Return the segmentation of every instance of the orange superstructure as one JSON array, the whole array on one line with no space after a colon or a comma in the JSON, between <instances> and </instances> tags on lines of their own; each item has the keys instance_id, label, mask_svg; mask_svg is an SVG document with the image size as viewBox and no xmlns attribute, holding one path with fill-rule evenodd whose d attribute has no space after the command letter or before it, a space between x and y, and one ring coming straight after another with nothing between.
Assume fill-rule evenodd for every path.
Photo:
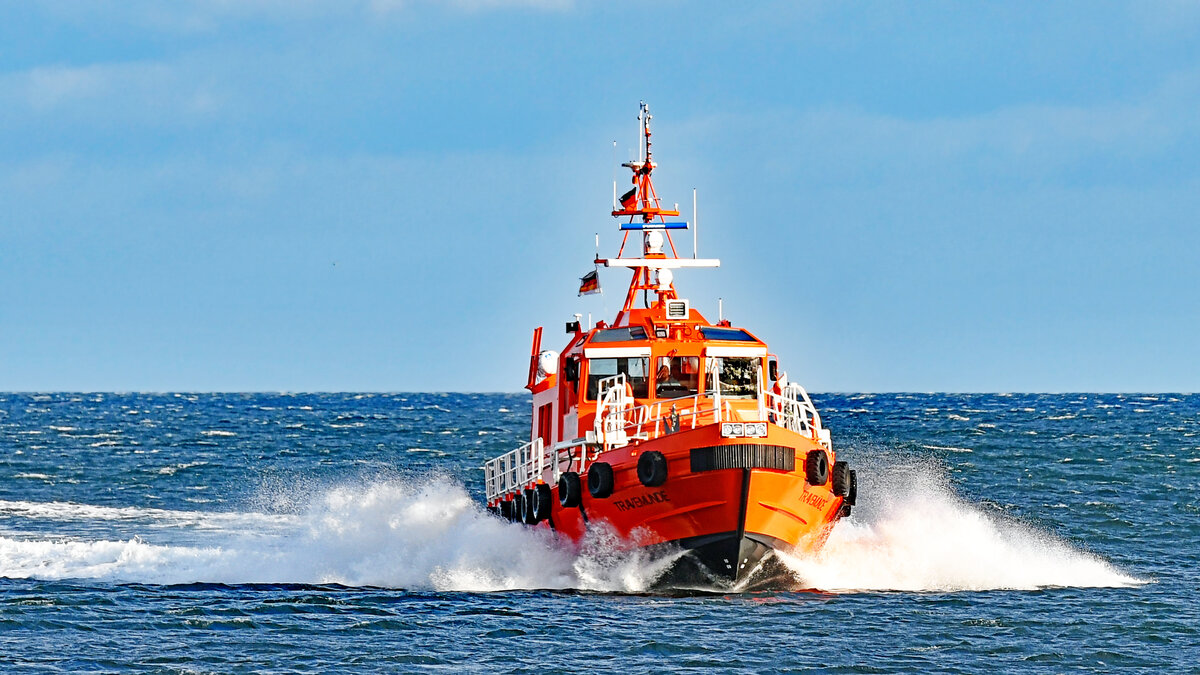
<instances>
[{"instance_id":1,"label":"orange superstructure","mask_svg":"<svg viewBox=\"0 0 1200 675\"><path fill-rule=\"evenodd\" d=\"M611 325L582 326L579 317L567 324L568 343L560 353L542 348L542 328L535 329L526 387L534 394L530 442L485 464L488 507L503 517L556 531L577 541L601 520L638 546L676 548L686 551L662 581L667 585L710 584L749 586L769 584L776 572L771 551L819 548L836 518L849 514L856 497L856 474L835 456L829 433L803 387L786 382L764 341L723 319L713 324L675 292L672 269L719 266L719 260L678 256L671 233L689 228L689 223L666 220L679 217L678 209L663 209L652 184L651 117L644 102L639 113L639 159L623 164L633 172L633 188L614 202L613 216L622 219L623 240L617 258L596 258L597 267L625 267L633 273L622 308ZM627 246L640 248L638 257L623 257Z\"/></svg>"}]
</instances>

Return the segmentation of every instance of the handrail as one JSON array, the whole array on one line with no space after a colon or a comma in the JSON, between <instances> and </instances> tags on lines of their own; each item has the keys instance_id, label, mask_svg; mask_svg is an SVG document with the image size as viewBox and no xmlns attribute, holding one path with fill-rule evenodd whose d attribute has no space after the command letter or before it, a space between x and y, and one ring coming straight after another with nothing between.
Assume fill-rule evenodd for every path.
<instances>
[{"instance_id":1,"label":"handrail","mask_svg":"<svg viewBox=\"0 0 1200 675\"><path fill-rule=\"evenodd\" d=\"M548 447L539 437L484 464L486 496L489 503L541 482L556 484L565 468L578 461L575 470L583 472L590 457L586 447L595 447L598 453L622 447L633 441L653 440L669 434L733 418L734 402L724 396L718 399L699 393L689 397L657 401L633 407L634 400L626 395L624 373L600 380L595 424L595 437L562 447ZM790 383L780 395L765 391L756 401L759 417L789 430L812 438L827 449L832 449L829 431L823 428L820 416L805 389L800 384Z\"/></svg>"},{"instance_id":2,"label":"handrail","mask_svg":"<svg viewBox=\"0 0 1200 675\"><path fill-rule=\"evenodd\" d=\"M624 409L608 409L598 405L596 422L597 436L607 432L604 450L622 447L634 440L644 441L656 439L684 428L693 429L704 423L719 423L726 419L734 419L735 401L724 397L709 397L703 393L691 397L655 402ZM759 420L771 421L789 430L812 438L827 448L831 448L830 434L822 426L820 416L802 385L792 383L785 388L781 396L766 391L755 401ZM672 429L674 416L678 418L678 428Z\"/></svg>"},{"instance_id":3,"label":"handrail","mask_svg":"<svg viewBox=\"0 0 1200 675\"><path fill-rule=\"evenodd\" d=\"M789 383L780 396L770 392L766 393L767 405L777 417L777 424L797 433L809 436L828 449L832 449L830 435L822 425L820 415L804 387L796 383Z\"/></svg>"},{"instance_id":4,"label":"handrail","mask_svg":"<svg viewBox=\"0 0 1200 675\"><path fill-rule=\"evenodd\" d=\"M554 465L553 480L557 481L557 462L552 461L551 454L557 453L547 453L543 440L539 437L509 452L487 461L484 466L485 476L486 497L489 502L516 490L525 488L539 481L544 481L546 470L549 465Z\"/></svg>"},{"instance_id":5,"label":"handrail","mask_svg":"<svg viewBox=\"0 0 1200 675\"><path fill-rule=\"evenodd\" d=\"M598 406L596 426L598 439L604 441L604 451L625 446L632 440L651 440L685 429L690 430L707 423L719 423L730 416L730 400L724 399L722 405L703 394L697 394L690 397L657 401L639 406L612 410L604 409ZM607 439L601 438L602 432L607 432Z\"/></svg>"},{"instance_id":6,"label":"handrail","mask_svg":"<svg viewBox=\"0 0 1200 675\"><path fill-rule=\"evenodd\" d=\"M598 381L597 406L594 425L595 433L606 450L612 447L620 447L628 443L624 429L629 414L633 408L633 400L627 395L626 386L627 380L624 372Z\"/></svg>"}]
</instances>

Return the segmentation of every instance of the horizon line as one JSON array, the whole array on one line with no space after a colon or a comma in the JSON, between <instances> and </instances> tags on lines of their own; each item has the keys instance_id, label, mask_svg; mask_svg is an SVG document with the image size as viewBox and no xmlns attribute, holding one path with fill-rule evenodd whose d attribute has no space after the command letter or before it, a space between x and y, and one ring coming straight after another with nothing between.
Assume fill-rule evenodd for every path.
<instances>
[{"instance_id":1,"label":"horizon line","mask_svg":"<svg viewBox=\"0 0 1200 675\"><path fill-rule=\"evenodd\" d=\"M100 394L116 394L120 395L141 394L261 394L287 395L308 394L360 394L383 395L422 394L529 395L525 391L443 390L327 390L323 389L305 390L182 390L12 390L0 391L0 395ZM809 391L810 394L827 395L903 395L1029 395L1033 394L1066 395L1171 395L1192 396L1197 392L1132 390L1127 391L1041 390L1030 390L986 391L980 390L948 391L889 390L879 391L829 390L825 391Z\"/></svg>"}]
</instances>

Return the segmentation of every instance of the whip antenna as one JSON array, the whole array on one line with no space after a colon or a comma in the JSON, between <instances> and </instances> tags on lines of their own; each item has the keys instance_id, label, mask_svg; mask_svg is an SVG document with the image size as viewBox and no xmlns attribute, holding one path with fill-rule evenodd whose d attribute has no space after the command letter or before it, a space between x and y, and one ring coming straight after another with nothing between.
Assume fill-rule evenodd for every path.
<instances>
[{"instance_id":1,"label":"whip antenna","mask_svg":"<svg viewBox=\"0 0 1200 675\"><path fill-rule=\"evenodd\" d=\"M613 185L612 194L612 207L614 211L617 210L617 183L616 172L617 166L616 162L617 142L615 139L612 143L612 160L613 174L612 187Z\"/></svg>"}]
</instances>

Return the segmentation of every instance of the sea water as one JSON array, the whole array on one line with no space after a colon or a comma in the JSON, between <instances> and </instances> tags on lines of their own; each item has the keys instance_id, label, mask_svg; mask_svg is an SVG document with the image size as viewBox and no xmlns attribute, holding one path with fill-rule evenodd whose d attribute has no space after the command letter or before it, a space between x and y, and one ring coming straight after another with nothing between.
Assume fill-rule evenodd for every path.
<instances>
[{"instance_id":1,"label":"sea water","mask_svg":"<svg viewBox=\"0 0 1200 675\"><path fill-rule=\"evenodd\" d=\"M814 396L840 455L859 471L859 503L816 557L785 557L799 590L758 593L654 593L651 584L669 561L649 559L599 527L578 547L487 514L481 504L481 464L525 440L530 422L527 395L506 394L0 394L0 671L9 672L467 671L472 672L963 672L1151 669L1197 673L1200 666L1200 395L836 394Z\"/></svg>"}]
</instances>

